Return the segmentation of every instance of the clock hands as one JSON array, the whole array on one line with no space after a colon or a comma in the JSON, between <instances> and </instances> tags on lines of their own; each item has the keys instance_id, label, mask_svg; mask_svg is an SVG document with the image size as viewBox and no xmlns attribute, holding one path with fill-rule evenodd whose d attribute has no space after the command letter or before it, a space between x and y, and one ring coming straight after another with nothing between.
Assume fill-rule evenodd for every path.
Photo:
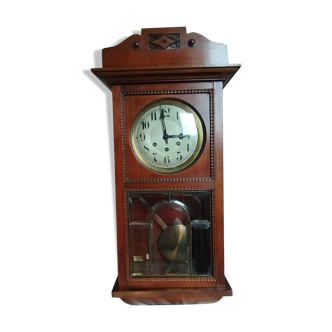
<instances>
[{"instance_id":1,"label":"clock hands","mask_svg":"<svg viewBox=\"0 0 332 332\"><path fill-rule=\"evenodd\" d=\"M183 135L183 133L178 134L180 135L168 135L168 138L176 138L183 139L185 137L189 137L190 139L190 135Z\"/></svg>"},{"instance_id":2,"label":"clock hands","mask_svg":"<svg viewBox=\"0 0 332 332\"><path fill-rule=\"evenodd\" d=\"M164 113L165 113L165 109L163 108L161 108L161 113L160 118L162 122L163 132L163 138L165 141L167 145L168 143L168 138L169 136L167 134L165 121L165 117L166 117Z\"/></svg>"},{"instance_id":3,"label":"clock hands","mask_svg":"<svg viewBox=\"0 0 332 332\"><path fill-rule=\"evenodd\" d=\"M186 137L190 138L190 135L183 135L183 133L181 133L178 135L168 135L167 132L165 121L165 119L168 115L165 116L165 108L160 108L160 118L162 122L163 134L163 138L165 141L167 145L168 143L168 139L171 138L178 138L182 140L182 139Z\"/></svg>"}]
</instances>

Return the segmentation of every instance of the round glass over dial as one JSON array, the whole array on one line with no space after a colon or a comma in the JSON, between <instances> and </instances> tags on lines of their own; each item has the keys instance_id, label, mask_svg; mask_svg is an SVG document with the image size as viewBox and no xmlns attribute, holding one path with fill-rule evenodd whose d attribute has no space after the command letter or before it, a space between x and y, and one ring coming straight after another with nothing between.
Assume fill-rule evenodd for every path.
<instances>
[{"instance_id":1,"label":"round glass over dial","mask_svg":"<svg viewBox=\"0 0 332 332\"><path fill-rule=\"evenodd\" d=\"M131 145L136 156L143 165L150 169L160 173L173 173L178 172L190 166L196 159L199 155L202 149L204 140L204 134L202 122L194 110L186 104L177 100L163 99L148 105L141 110L134 119L131 130Z\"/></svg>"}]
</instances>

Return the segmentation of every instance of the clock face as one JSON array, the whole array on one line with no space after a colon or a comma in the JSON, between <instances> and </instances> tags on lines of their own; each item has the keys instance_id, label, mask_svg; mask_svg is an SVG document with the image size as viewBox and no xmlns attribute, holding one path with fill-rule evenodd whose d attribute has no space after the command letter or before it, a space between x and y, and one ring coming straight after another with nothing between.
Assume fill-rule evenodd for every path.
<instances>
[{"instance_id":1,"label":"clock face","mask_svg":"<svg viewBox=\"0 0 332 332\"><path fill-rule=\"evenodd\" d=\"M131 145L136 156L143 165L152 170L161 173L173 173L178 172L190 166L197 158L200 154L202 150L204 139L204 133L202 121L194 110L186 104L176 100L167 99L163 99L148 105L141 110L134 119L131 130Z\"/></svg>"}]
</instances>

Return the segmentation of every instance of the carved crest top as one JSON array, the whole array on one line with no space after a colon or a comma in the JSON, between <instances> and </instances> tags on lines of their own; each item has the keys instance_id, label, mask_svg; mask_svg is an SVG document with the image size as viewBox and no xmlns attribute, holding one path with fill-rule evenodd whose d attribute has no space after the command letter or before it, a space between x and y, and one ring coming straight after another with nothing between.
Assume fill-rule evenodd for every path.
<instances>
[{"instance_id":1,"label":"carved crest top","mask_svg":"<svg viewBox=\"0 0 332 332\"><path fill-rule=\"evenodd\" d=\"M228 61L227 47L225 44L212 42L200 34L194 33L187 34L185 27L175 27L171 28L156 28L142 29L141 35L135 34L129 37L116 46L103 49L102 54L103 67L90 69L104 84L110 88L115 84L136 83L175 82L204 81L212 81L214 80L223 81L223 88L227 84L241 66L242 65L230 65Z\"/></svg>"},{"instance_id":2,"label":"carved crest top","mask_svg":"<svg viewBox=\"0 0 332 332\"><path fill-rule=\"evenodd\" d=\"M102 54L103 68L122 69L131 70L129 69L181 68L220 67L229 66L227 48L226 44L212 42L200 34L194 33L187 34L186 27L173 27L171 28L150 28L141 30L141 35L135 34L129 37L116 46L103 49Z\"/></svg>"}]
</instances>

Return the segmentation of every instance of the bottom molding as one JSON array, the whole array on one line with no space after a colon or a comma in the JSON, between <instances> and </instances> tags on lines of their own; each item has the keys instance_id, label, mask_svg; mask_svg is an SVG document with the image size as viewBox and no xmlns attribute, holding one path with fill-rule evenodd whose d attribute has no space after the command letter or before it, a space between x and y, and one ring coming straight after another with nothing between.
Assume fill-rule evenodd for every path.
<instances>
[{"instance_id":1,"label":"bottom molding","mask_svg":"<svg viewBox=\"0 0 332 332\"><path fill-rule=\"evenodd\" d=\"M116 297L121 299L124 302L131 305L167 305L190 304L200 304L213 303L219 301L224 296L232 296L232 290L226 278L226 288L176 288L154 289L124 290L120 290L118 287L118 278L115 283L112 292L112 297Z\"/></svg>"}]
</instances>

